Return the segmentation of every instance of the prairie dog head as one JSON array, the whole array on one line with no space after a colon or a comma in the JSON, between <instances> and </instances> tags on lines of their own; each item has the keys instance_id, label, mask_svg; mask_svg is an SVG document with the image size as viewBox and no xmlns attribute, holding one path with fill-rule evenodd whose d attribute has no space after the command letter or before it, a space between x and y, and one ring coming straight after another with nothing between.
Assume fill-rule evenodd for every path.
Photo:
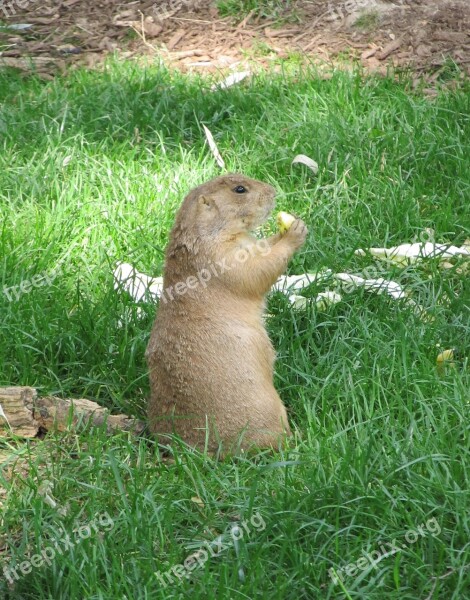
<instances>
[{"instance_id":1,"label":"prairie dog head","mask_svg":"<svg viewBox=\"0 0 470 600\"><path fill-rule=\"evenodd\" d=\"M182 227L188 231L193 230L196 235L204 235L209 237L230 236L250 232L266 221L275 206L275 189L268 184L249 178L241 174L234 173L220 176L192 190L184 200L177 217L176 224Z\"/></svg>"}]
</instances>

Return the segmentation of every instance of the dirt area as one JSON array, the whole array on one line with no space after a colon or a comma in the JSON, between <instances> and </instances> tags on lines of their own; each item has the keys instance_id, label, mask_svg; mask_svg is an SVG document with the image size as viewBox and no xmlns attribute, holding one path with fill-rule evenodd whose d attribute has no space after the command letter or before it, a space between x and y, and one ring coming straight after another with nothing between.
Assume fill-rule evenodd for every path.
<instances>
[{"instance_id":1,"label":"dirt area","mask_svg":"<svg viewBox=\"0 0 470 600\"><path fill-rule=\"evenodd\" d=\"M454 63L461 65L463 71L470 75L470 2L464 0L290 0L284 10L279 0L270 4L277 7L277 13L264 17L253 14L222 18L213 1L207 0L149 0L125 2L114 0L0 0L0 21L4 26L0 31L0 64L19 68L27 72L33 69L47 79L70 65L83 64L93 67L111 53L118 52L122 57L159 56L167 63L185 71L242 70L248 66L276 64L280 58L290 57L294 62L308 60L322 65L355 60L370 70L386 71L388 65L411 66L420 73L434 74Z\"/></svg>"}]
</instances>

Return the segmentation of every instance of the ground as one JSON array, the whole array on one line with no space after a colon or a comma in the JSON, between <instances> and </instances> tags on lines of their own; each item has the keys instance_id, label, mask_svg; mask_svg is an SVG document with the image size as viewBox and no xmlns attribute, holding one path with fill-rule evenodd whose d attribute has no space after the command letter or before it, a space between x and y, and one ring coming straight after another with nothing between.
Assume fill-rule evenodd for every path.
<instances>
[{"instance_id":1,"label":"ground","mask_svg":"<svg viewBox=\"0 0 470 600\"><path fill-rule=\"evenodd\" d=\"M30 30L0 34L0 43L4 45L2 56L7 64L30 70L32 65L47 77L59 69L75 63L93 65L107 55L117 51L125 57L148 56L162 56L165 61L183 70L210 71L231 68L241 69L247 65L270 65L288 56L304 62L305 56L317 63L344 62L345 58L355 58L365 69L385 72L388 65L412 66L415 71L433 74L451 62L458 63L467 74L470 68L470 3L462 0L347 0L343 2L324 0L273 2L260 14L251 12L221 17L223 7L237 5L237 0L220 1L217 8L214 2L181 0L130 2L77 0L30 2L25 9L20 9L13 0L3 11L5 24L22 23L34 25Z\"/></svg>"}]
</instances>

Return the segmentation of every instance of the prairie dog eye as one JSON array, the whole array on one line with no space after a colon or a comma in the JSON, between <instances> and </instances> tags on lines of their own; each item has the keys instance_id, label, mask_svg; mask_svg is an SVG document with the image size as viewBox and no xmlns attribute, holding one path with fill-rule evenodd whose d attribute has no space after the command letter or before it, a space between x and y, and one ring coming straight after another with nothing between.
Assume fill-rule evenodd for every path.
<instances>
[{"instance_id":1,"label":"prairie dog eye","mask_svg":"<svg viewBox=\"0 0 470 600\"><path fill-rule=\"evenodd\" d=\"M241 185L240 185L236 187L235 187L233 191L236 193L241 194L246 193L247 191L245 187Z\"/></svg>"}]
</instances>

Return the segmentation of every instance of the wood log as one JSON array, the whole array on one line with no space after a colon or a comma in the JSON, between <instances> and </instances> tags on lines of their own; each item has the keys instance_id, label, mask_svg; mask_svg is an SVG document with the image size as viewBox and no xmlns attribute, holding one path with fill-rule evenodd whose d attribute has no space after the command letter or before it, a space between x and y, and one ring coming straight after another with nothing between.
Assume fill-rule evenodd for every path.
<instances>
[{"instance_id":1,"label":"wood log","mask_svg":"<svg viewBox=\"0 0 470 600\"><path fill-rule=\"evenodd\" d=\"M0 389L0 407L6 417L1 416L2 412L0 409L0 437L6 437L12 434L20 437L31 438L36 436L40 429L45 431L54 430L62 431L73 430L82 425L90 425L101 428L105 423L107 433L111 434L118 431L128 431L137 435L141 434L145 427L145 423L127 415L122 414L116 415L110 414L109 410L90 400L84 399L62 399L54 397L46 397L40 398L34 388L26 387L8 387Z\"/></svg>"},{"instance_id":2,"label":"wood log","mask_svg":"<svg viewBox=\"0 0 470 600\"><path fill-rule=\"evenodd\" d=\"M0 406L7 418L0 416L0 437L4 437L9 436L11 432L20 437L31 438L37 435L40 426L33 416L34 403L37 398L37 393L35 389L30 387L0 387Z\"/></svg>"}]
</instances>

